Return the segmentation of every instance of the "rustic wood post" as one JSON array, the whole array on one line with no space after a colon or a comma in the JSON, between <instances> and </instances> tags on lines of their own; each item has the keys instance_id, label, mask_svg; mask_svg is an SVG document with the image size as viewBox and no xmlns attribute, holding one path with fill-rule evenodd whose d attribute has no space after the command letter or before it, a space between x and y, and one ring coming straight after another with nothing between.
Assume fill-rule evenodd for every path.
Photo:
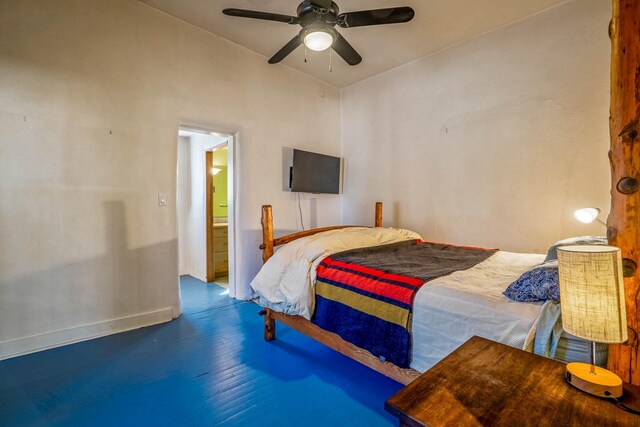
<instances>
[{"instance_id":1,"label":"rustic wood post","mask_svg":"<svg viewBox=\"0 0 640 427\"><path fill-rule=\"evenodd\" d=\"M374 226L377 227L382 227L382 202L376 202L375 207L375 219Z\"/></svg>"},{"instance_id":2,"label":"rustic wood post","mask_svg":"<svg viewBox=\"0 0 640 427\"><path fill-rule=\"evenodd\" d=\"M272 317L270 309L265 309L264 318L264 341L272 341L276 339L276 326L275 319Z\"/></svg>"},{"instance_id":3,"label":"rustic wood post","mask_svg":"<svg viewBox=\"0 0 640 427\"><path fill-rule=\"evenodd\" d=\"M273 225L272 210L271 205L262 205L262 213L261 220L263 232L263 244L259 246L263 253L263 262L265 262L273 255L274 251Z\"/></svg>"},{"instance_id":4,"label":"rustic wood post","mask_svg":"<svg viewBox=\"0 0 640 427\"><path fill-rule=\"evenodd\" d=\"M263 252L262 258L264 263L273 255L274 251L273 224L272 209L272 205L263 205L262 210L261 221L263 233L263 242L260 246ZM275 319L270 315L271 311L270 309L265 309L259 313L264 316L264 339L267 341L273 341L276 337L276 330Z\"/></svg>"},{"instance_id":5,"label":"rustic wood post","mask_svg":"<svg viewBox=\"0 0 640 427\"><path fill-rule=\"evenodd\" d=\"M640 259L640 142L639 134L640 102L640 0L612 0L613 14L609 30L612 49L611 78L610 131L611 144L609 154L612 175L611 208L607 223L607 235L610 244L618 247L622 250L626 307L629 332L629 340L625 345L609 345L608 367L625 381L640 386L640 361L638 353L638 328L640 324L640 305L639 301L640 279L637 269Z\"/></svg>"}]
</instances>

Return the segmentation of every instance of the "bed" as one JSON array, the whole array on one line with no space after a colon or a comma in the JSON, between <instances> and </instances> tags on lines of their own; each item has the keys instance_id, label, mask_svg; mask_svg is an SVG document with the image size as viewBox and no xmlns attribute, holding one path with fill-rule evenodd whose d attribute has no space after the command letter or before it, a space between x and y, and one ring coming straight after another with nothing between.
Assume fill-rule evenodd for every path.
<instances>
[{"instance_id":1,"label":"bed","mask_svg":"<svg viewBox=\"0 0 640 427\"><path fill-rule=\"evenodd\" d=\"M552 339L558 308L551 302L534 302L526 303L511 301L501 293L524 272L541 263L545 256L538 254L523 254L480 248L470 248L422 241L421 236L409 230L382 228L382 203L376 203L375 227L340 226L309 230L274 239L272 210L270 205L262 208L263 243L261 247L265 264L252 283L256 302L263 307L265 340L275 340L275 320L285 324L362 363L404 384L410 382L472 336L477 335L529 351L547 347L546 342ZM377 270L368 268L385 263L384 258L417 251L424 260L436 252L440 258L434 261L438 269L443 257L463 266L441 271L425 280L422 266L416 266L412 259L402 264L421 282L410 295L411 306L405 314L385 294L382 303L385 315L398 310L407 324L409 347L408 358L370 342L369 338L378 330L391 337L388 345L402 347L406 337L394 335L402 323L392 319L378 324L379 319L368 315L370 308L361 306L357 312L365 329L358 333L358 326L340 326L346 317L341 313L365 298L369 302L372 295L359 289L354 303L351 294L345 296L340 274L358 269L358 275L371 279ZM556 358L565 361L586 360L588 347L584 341L564 334L554 345ZM411 282L397 282L408 275L397 275L406 270L390 271L385 265L383 280L399 285L398 289L406 294ZM379 252L379 258L369 265L362 261L371 259L371 251ZM335 283L339 286L327 298L327 283ZM601 364L606 357L606 348L600 348L598 354ZM275 246L286 244L274 255Z\"/></svg>"},{"instance_id":2,"label":"bed","mask_svg":"<svg viewBox=\"0 0 640 427\"><path fill-rule=\"evenodd\" d=\"M622 248L627 318L630 337L629 343L609 345L608 368L618 374L624 381L640 385L640 361L637 335L640 313L637 307L637 296L640 283L637 267L640 263L639 254L640 242L638 228L640 217L638 210L640 194L637 176L630 176L630 171L638 172L640 157L631 149L638 136L640 96L638 97L637 78L640 44L637 30L640 4L633 0L614 0L612 18L609 28L609 35L612 41L611 76L611 101L609 111L610 142L609 159L612 174L611 197L611 209L607 222L608 244ZM301 316L288 315L266 307L263 311L265 326L265 340L275 340L275 320L282 322L353 358L370 367L405 384L417 376L417 371L413 369L400 369L365 352L340 338L317 327ZM305 232L274 239L270 206L263 206L262 224L263 228L263 258L265 262L273 255L275 246L315 233ZM381 208L376 207L376 227L381 227Z\"/></svg>"}]
</instances>

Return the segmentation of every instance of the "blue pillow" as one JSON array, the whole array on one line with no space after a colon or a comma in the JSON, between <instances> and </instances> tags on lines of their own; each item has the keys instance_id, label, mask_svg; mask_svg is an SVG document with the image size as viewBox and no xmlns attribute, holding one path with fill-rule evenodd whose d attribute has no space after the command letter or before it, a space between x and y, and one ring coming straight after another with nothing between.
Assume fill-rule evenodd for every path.
<instances>
[{"instance_id":1,"label":"blue pillow","mask_svg":"<svg viewBox=\"0 0 640 427\"><path fill-rule=\"evenodd\" d=\"M518 279L509 285L503 294L514 301L523 302L531 302L553 300L559 302L560 298L558 274L558 260L551 260L536 266L522 274Z\"/></svg>"}]
</instances>

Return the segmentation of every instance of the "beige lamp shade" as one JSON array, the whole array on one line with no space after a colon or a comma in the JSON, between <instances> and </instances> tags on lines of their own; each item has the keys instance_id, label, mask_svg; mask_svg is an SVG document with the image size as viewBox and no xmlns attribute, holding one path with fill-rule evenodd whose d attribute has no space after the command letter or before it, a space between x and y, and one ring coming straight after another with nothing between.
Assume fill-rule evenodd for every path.
<instances>
[{"instance_id":1,"label":"beige lamp shade","mask_svg":"<svg viewBox=\"0 0 640 427\"><path fill-rule=\"evenodd\" d=\"M558 248L558 265L563 328L569 333L584 339L604 343L619 343L627 340L627 324L620 248L611 246L591 245L572 245Z\"/></svg>"}]
</instances>

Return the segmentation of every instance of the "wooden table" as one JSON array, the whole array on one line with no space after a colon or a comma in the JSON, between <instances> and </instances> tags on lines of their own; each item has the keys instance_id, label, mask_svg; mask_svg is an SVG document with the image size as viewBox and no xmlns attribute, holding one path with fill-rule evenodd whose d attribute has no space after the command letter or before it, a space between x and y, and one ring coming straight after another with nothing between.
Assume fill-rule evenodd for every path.
<instances>
[{"instance_id":1,"label":"wooden table","mask_svg":"<svg viewBox=\"0 0 640 427\"><path fill-rule=\"evenodd\" d=\"M473 337L432 368L402 389L388 400L385 405L386 410L398 417L402 426L508 426L513 427L542 426L640 426L640 416L625 412L609 401L586 394L569 385L564 379L565 365L559 362L478 337ZM625 384L622 402L636 410L640 409L640 387Z\"/></svg>"}]
</instances>

